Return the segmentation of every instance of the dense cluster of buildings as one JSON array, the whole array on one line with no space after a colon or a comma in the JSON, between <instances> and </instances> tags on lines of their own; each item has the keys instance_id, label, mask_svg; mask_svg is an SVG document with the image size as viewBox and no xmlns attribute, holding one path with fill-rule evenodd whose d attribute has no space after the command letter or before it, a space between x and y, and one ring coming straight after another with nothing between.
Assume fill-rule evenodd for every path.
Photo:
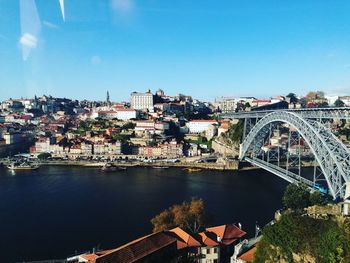
<instances>
[{"instance_id":1,"label":"dense cluster of buildings","mask_svg":"<svg viewBox=\"0 0 350 263\"><path fill-rule=\"evenodd\" d=\"M36 97L32 99L9 99L0 103L0 156L13 155L23 150L23 146L30 146L31 154L50 153L53 157L66 158L94 158L98 156L106 158L118 158L125 155L153 158L175 158L199 156L216 152L220 155L221 143L215 139L227 132L230 128L232 121L224 120L217 120L216 113L225 112L285 108L297 108L317 104L323 105L329 101L329 105L338 104L341 98L341 105L349 105L349 97L327 96L317 93L310 93L306 102L302 102L302 98L285 97L281 96L270 99L257 99L253 97L227 98L221 98L212 103L203 102L186 95L168 96L160 89L154 94L150 91L142 93L132 92L130 102L111 103L108 92L106 101L80 101L48 96ZM283 147L284 142L283 137L279 136L278 141L271 141L270 147Z\"/></svg>"}]
</instances>

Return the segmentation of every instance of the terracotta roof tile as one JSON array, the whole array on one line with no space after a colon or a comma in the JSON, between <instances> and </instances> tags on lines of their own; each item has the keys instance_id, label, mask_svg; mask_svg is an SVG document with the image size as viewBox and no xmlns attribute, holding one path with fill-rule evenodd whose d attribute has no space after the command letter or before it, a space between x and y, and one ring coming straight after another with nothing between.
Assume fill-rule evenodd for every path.
<instances>
[{"instance_id":1,"label":"terracotta roof tile","mask_svg":"<svg viewBox=\"0 0 350 263\"><path fill-rule=\"evenodd\" d=\"M168 231L174 233L177 237L181 239L182 240L178 240L178 248L189 247L196 247L201 246L200 242L198 241L192 236L188 233L183 230L179 227L177 227Z\"/></svg>"},{"instance_id":2,"label":"terracotta roof tile","mask_svg":"<svg viewBox=\"0 0 350 263\"><path fill-rule=\"evenodd\" d=\"M213 233L207 232L200 232L197 237L200 239L202 244L206 246L213 247L217 246L220 244L216 241L216 237Z\"/></svg>"},{"instance_id":3,"label":"terracotta roof tile","mask_svg":"<svg viewBox=\"0 0 350 263\"><path fill-rule=\"evenodd\" d=\"M164 232L158 232L153 234L143 237L133 241L113 250L106 254L101 256L96 259L96 263L118 263L128 263L135 262L163 248L173 244L176 245L176 239L168 235Z\"/></svg>"},{"instance_id":4,"label":"terracotta roof tile","mask_svg":"<svg viewBox=\"0 0 350 263\"><path fill-rule=\"evenodd\" d=\"M250 249L239 256L238 258L246 262L253 262L255 251L256 253L257 247L255 246L251 248Z\"/></svg>"},{"instance_id":5,"label":"terracotta roof tile","mask_svg":"<svg viewBox=\"0 0 350 263\"><path fill-rule=\"evenodd\" d=\"M238 239L246 235L246 232L245 232L235 225L233 224L226 224L228 225L215 226L217 227L206 228L207 231L214 233L221 238L221 242L226 245L229 245L236 241Z\"/></svg>"}]
</instances>

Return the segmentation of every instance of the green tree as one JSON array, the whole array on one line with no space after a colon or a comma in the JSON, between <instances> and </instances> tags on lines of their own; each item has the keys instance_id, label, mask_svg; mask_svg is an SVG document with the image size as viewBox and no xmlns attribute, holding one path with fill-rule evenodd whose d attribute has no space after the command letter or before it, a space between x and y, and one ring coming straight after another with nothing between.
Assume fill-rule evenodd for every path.
<instances>
[{"instance_id":1,"label":"green tree","mask_svg":"<svg viewBox=\"0 0 350 263\"><path fill-rule=\"evenodd\" d=\"M229 138L234 142L239 142L243 134L244 126L244 122L240 120L238 120L240 121L236 124L231 125L228 131Z\"/></svg>"},{"instance_id":2,"label":"green tree","mask_svg":"<svg viewBox=\"0 0 350 263\"><path fill-rule=\"evenodd\" d=\"M288 185L284 193L283 198L283 203L286 208L290 208L296 210L301 210L309 205L309 196L310 194L305 185L299 184L298 185L294 184L289 184L291 185Z\"/></svg>"},{"instance_id":3,"label":"green tree","mask_svg":"<svg viewBox=\"0 0 350 263\"><path fill-rule=\"evenodd\" d=\"M298 101L298 99L296 95L294 94L296 93L290 93L285 97L290 98L290 103L297 103Z\"/></svg>"},{"instance_id":4,"label":"green tree","mask_svg":"<svg viewBox=\"0 0 350 263\"><path fill-rule=\"evenodd\" d=\"M136 125L136 124L132 122L127 122L129 123L124 124L122 127L123 130L134 129Z\"/></svg>"},{"instance_id":5,"label":"green tree","mask_svg":"<svg viewBox=\"0 0 350 263\"><path fill-rule=\"evenodd\" d=\"M38 159L41 160L47 160L50 156L51 158L51 154L49 153L41 153L38 155Z\"/></svg>"},{"instance_id":6,"label":"green tree","mask_svg":"<svg viewBox=\"0 0 350 263\"><path fill-rule=\"evenodd\" d=\"M338 98L334 103L335 106L338 107L344 107L345 105L345 103L341 100Z\"/></svg>"},{"instance_id":7,"label":"green tree","mask_svg":"<svg viewBox=\"0 0 350 263\"><path fill-rule=\"evenodd\" d=\"M326 203L326 199L319 191L315 191L311 193L309 197L309 205L324 205Z\"/></svg>"},{"instance_id":8,"label":"green tree","mask_svg":"<svg viewBox=\"0 0 350 263\"><path fill-rule=\"evenodd\" d=\"M176 204L165 210L150 220L153 226L153 232L156 232L164 230L168 230L178 226L185 230L193 233L197 233L200 229L204 227L206 223L206 217L207 219L204 200L196 198L192 198L191 202L184 202L181 204Z\"/></svg>"}]
</instances>

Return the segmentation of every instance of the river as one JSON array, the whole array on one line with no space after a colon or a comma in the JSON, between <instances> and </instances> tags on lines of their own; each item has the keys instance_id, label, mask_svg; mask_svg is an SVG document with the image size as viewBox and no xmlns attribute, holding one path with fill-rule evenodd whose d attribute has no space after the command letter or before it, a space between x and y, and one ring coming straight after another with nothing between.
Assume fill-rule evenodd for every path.
<instances>
[{"instance_id":1,"label":"river","mask_svg":"<svg viewBox=\"0 0 350 263\"><path fill-rule=\"evenodd\" d=\"M239 172L227 171L213 171L205 170L194 173L189 173L181 169L158 170L150 168L130 168L126 171L103 173L94 168L59 166L46 166L34 171L25 171L13 173L0 166L0 262L9 262L65 258L77 252L83 252L97 246L104 249L113 248L131 240L151 232L152 228L150 221L152 217L173 204L189 200L193 197L201 197L206 203L208 212L212 215L212 225L240 222L245 230L254 235L255 221L262 225L271 220L275 210L281 208L281 197L287 183L276 176L262 170L243 171Z\"/></svg>"}]
</instances>

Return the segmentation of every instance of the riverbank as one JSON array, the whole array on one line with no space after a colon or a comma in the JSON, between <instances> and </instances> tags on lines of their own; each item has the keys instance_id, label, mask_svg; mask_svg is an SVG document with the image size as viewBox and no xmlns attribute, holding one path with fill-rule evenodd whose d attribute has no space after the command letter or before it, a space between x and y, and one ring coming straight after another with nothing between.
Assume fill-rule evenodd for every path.
<instances>
[{"instance_id":1,"label":"riverbank","mask_svg":"<svg viewBox=\"0 0 350 263\"><path fill-rule=\"evenodd\" d=\"M216 170L226 170L237 171L239 167L239 163L238 159L233 161L222 163L199 163L177 162L162 162L162 161L147 163L149 162L131 161L127 162L123 161L123 162L120 161L110 162L117 166L126 167L157 167L162 168L173 167L193 169ZM78 160L61 160L59 161L40 161L37 163L41 166L72 166L93 167L102 167L106 162L95 162ZM0 164L5 166L10 163L8 159L0 160Z\"/></svg>"}]
</instances>

